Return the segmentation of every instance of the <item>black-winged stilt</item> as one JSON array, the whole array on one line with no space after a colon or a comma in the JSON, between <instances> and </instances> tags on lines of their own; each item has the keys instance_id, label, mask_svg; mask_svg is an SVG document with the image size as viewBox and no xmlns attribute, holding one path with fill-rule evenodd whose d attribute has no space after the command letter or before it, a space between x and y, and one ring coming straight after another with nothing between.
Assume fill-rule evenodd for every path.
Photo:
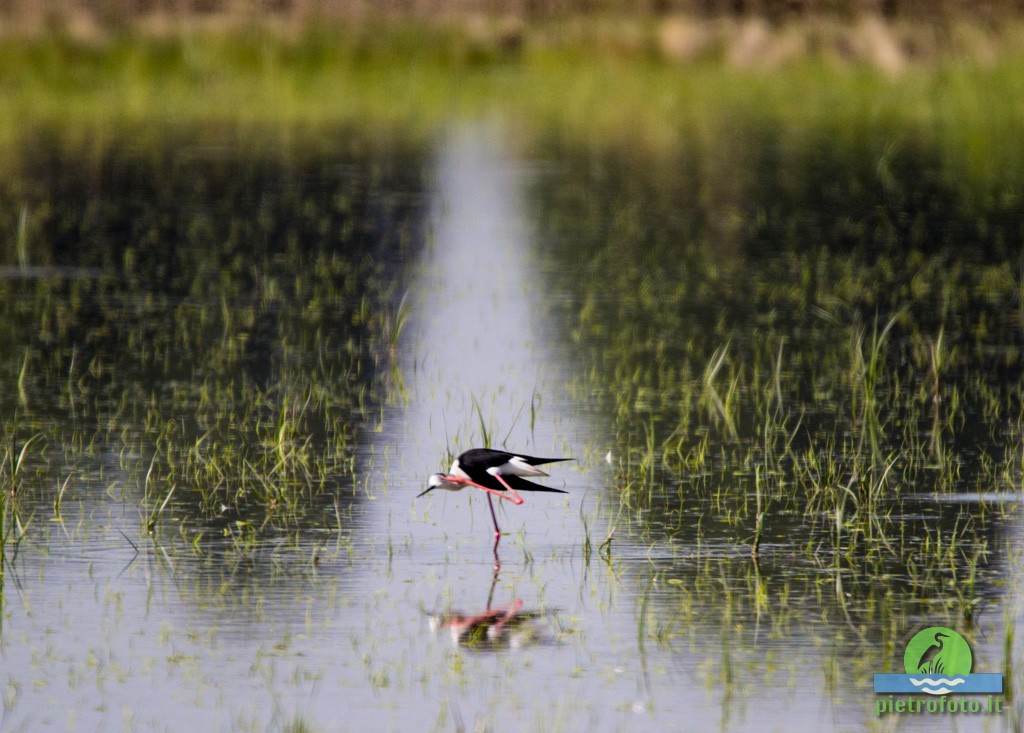
<instances>
[{"instance_id":1,"label":"black-winged stilt","mask_svg":"<svg viewBox=\"0 0 1024 733\"><path fill-rule=\"evenodd\" d=\"M518 492L536 492L569 493L563 490L540 485L523 477L549 476L538 465L570 460L572 458L543 458L497 450L477 448L469 450L459 455L453 462L448 474L436 473L429 478L428 488L419 494L416 499L435 489L455 491L471 486L486 491L495 532L495 554L500 537L500 531L491 499L492 495L508 500L518 505L524 501Z\"/></svg>"}]
</instances>

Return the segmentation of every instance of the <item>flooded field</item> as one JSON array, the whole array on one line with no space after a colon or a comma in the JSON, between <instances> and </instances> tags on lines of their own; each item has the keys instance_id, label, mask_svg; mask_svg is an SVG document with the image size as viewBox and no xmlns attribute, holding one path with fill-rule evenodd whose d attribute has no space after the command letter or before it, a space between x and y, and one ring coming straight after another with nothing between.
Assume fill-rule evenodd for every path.
<instances>
[{"instance_id":1,"label":"flooded field","mask_svg":"<svg viewBox=\"0 0 1024 733\"><path fill-rule=\"evenodd\" d=\"M958 729L1020 728L1021 482L1024 471L1023 290L1019 191L964 187L922 146L865 140L859 149L825 135L798 148L770 128L723 132L720 151L694 147L657 161L551 139L524 153L495 124L450 127L427 148L372 143L345 129L294 149L180 130L161 145L74 146L39 134L20 147L17 172L0 187L0 400L3 410L0 480L0 730L766 730L894 728L897 718L878 714L873 674L899 671L907 641L923 626L952 627L969 639L976 671L1003 673L1002 711L958 714ZM501 503L496 567L490 516L482 492L417 494L463 450L483 446L576 459L551 466L546 484L569 493L527 495L522 506ZM899 725L934 728L935 718L899 718Z\"/></svg>"}]
</instances>

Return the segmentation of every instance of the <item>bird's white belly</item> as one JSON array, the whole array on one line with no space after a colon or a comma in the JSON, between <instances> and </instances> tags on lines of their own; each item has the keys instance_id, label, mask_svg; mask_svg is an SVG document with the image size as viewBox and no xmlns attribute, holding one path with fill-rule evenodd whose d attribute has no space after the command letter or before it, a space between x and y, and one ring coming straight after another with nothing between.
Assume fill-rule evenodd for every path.
<instances>
[{"instance_id":1,"label":"bird's white belly","mask_svg":"<svg viewBox=\"0 0 1024 733\"><path fill-rule=\"evenodd\" d=\"M501 465L487 470L490 474L512 475L524 477L529 476L549 476L546 472L534 466L532 466L520 457L516 456Z\"/></svg>"}]
</instances>

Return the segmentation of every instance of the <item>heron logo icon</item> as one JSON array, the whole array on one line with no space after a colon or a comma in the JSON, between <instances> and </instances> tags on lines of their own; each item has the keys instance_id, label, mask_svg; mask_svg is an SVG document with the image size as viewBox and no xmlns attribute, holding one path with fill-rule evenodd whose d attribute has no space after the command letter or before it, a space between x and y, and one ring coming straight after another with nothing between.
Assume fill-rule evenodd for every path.
<instances>
[{"instance_id":1,"label":"heron logo icon","mask_svg":"<svg viewBox=\"0 0 1024 733\"><path fill-rule=\"evenodd\" d=\"M936 695L945 695L953 691L957 686L965 684L972 668L973 659L970 647L966 641L957 631L944 627L929 627L917 633L909 642L904 653L904 667L907 674L911 676L913 684L920 685L920 691Z\"/></svg>"},{"instance_id":2,"label":"heron logo icon","mask_svg":"<svg viewBox=\"0 0 1024 733\"><path fill-rule=\"evenodd\" d=\"M947 627L933 626L917 632L909 641L904 652L903 659L905 674L874 674L874 689L876 693L907 694L924 694L934 696L945 696L951 693L966 694L1002 693L1002 675L997 673L972 673L973 657L970 646L961 634Z\"/></svg>"}]
</instances>

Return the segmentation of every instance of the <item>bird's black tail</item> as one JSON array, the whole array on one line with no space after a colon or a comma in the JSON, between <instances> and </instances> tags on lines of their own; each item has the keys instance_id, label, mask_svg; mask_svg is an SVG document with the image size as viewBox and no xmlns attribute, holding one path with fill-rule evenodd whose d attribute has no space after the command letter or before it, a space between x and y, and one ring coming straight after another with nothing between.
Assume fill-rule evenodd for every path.
<instances>
[{"instance_id":1,"label":"bird's black tail","mask_svg":"<svg viewBox=\"0 0 1024 733\"><path fill-rule=\"evenodd\" d=\"M538 484L518 476L510 475L503 475L502 478L514 491L519 492L523 491L528 492L568 493L567 491ZM556 459L559 460L569 460L567 459Z\"/></svg>"},{"instance_id":2,"label":"bird's black tail","mask_svg":"<svg viewBox=\"0 0 1024 733\"><path fill-rule=\"evenodd\" d=\"M575 459L571 457L548 458L542 457L531 457L523 456L522 458L531 466L541 465L558 462L570 461Z\"/></svg>"}]
</instances>

